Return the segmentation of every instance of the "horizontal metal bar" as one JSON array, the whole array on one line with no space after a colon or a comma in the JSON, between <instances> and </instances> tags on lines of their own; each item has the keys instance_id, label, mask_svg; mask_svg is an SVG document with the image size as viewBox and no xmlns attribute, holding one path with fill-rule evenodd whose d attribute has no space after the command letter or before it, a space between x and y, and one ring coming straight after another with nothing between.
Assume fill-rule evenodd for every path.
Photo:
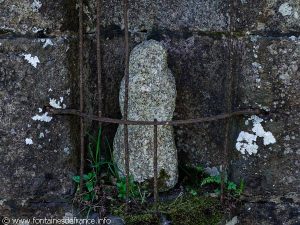
<instances>
[{"instance_id":1,"label":"horizontal metal bar","mask_svg":"<svg viewBox=\"0 0 300 225\"><path fill-rule=\"evenodd\" d=\"M55 115L73 115L85 118L85 119L102 122L105 123L117 124L138 125L164 125L177 126L179 125L190 124L208 122L226 119L231 117L245 115L255 115L263 113L265 113L265 111L259 109L251 110L251 109L232 112L232 113L221 114L214 116L205 117L192 119L181 120L165 121L142 121L126 120L118 119L103 117L99 117L94 115L90 115L85 113L81 113L79 110L73 109L55 109L51 107L47 106L46 109L50 114Z\"/></svg>"}]
</instances>

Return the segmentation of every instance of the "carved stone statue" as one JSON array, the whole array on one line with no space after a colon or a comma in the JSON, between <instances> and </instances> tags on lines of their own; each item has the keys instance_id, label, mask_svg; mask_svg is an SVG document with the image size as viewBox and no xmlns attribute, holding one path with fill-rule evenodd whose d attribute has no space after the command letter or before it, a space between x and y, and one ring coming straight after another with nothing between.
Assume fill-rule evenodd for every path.
<instances>
[{"instance_id":1,"label":"carved stone statue","mask_svg":"<svg viewBox=\"0 0 300 225\"><path fill-rule=\"evenodd\" d=\"M129 72L129 93L128 116L128 120L135 120L152 121L156 119L159 121L172 120L173 114L175 107L176 91L175 80L170 70L167 66L167 52L159 42L151 40L142 43L135 47L131 53L130 57ZM154 176L153 168L154 138L153 126L129 125L128 130L129 135L130 173L137 182L152 181ZM166 190L174 186L177 182L178 172L177 152L174 139L172 126L158 126L158 178L159 190ZM121 176L125 176L124 132L124 125L119 125L114 141L114 158L121 172ZM124 98L125 88L123 79L121 85L119 99L122 113L123 115Z\"/></svg>"}]
</instances>

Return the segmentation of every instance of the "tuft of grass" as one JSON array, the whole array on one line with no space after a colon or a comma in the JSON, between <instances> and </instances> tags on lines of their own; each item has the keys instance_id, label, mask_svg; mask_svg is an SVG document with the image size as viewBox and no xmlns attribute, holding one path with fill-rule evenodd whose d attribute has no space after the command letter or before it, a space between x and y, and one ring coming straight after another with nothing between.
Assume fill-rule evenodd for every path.
<instances>
[{"instance_id":1,"label":"tuft of grass","mask_svg":"<svg viewBox=\"0 0 300 225\"><path fill-rule=\"evenodd\" d=\"M113 153L107 138L105 138L105 143L109 152L107 159L103 158L103 153L101 147L103 144L101 143L102 139L102 131L100 128L98 132L96 138L88 133L89 140L87 148L88 156L89 168L83 176L83 188L82 193L79 193L79 188L81 176L77 175L72 177L72 179L77 185L77 191L74 200L78 203L83 207L83 211L86 212L87 216L90 214L91 210L95 209L100 204L99 201L101 193L109 197L113 201L115 196L120 201L124 201L126 198L126 177L120 176L120 171L116 164L113 160ZM144 204L149 193L145 187L135 182L132 176L130 176L129 181L129 198L139 204ZM110 188L100 188L104 186L108 187ZM114 195L115 193L115 189L118 194Z\"/></svg>"},{"instance_id":2,"label":"tuft of grass","mask_svg":"<svg viewBox=\"0 0 300 225\"><path fill-rule=\"evenodd\" d=\"M88 153L88 157L87 161L89 162L89 170L83 176L83 182L84 186L82 192L83 193L79 193L79 189L80 181L81 177L79 175L73 176L73 180L77 185L77 190L75 198L76 202L83 206L83 211L87 212L87 217L91 211L98 202L99 197L100 193L100 186L104 183L111 179L111 177L117 179L119 178L118 171L116 164L111 160L104 160L102 157L101 140L102 142L102 131L101 127L98 131L96 140L92 135L88 134L89 139L88 148L87 147ZM110 154L112 158L112 152L109 146ZM105 178L102 177L103 174L107 174Z\"/></svg>"}]
</instances>

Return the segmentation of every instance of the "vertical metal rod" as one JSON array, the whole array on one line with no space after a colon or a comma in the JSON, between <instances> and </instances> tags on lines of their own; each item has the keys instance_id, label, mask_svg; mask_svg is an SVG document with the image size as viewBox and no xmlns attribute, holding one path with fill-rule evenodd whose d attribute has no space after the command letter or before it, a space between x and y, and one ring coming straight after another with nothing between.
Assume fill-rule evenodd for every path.
<instances>
[{"instance_id":1,"label":"vertical metal rod","mask_svg":"<svg viewBox=\"0 0 300 225\"><path fill-rule=\"evenodd\" d=\"M100 119L102 116L102 76L101 54L101 37L100 39L101 32L100 28L101 4L101 0L97 0L97 25L96 29L97 41L97 72L98 90L98 115ZM99 122L99 126L101 129L102 124L103 123Z\"/></svg>"},{"instance_id":2,"label":"vertical metal rod","mask_svg":"<svg viewBox=\"0 0 300 225\"><path fill-rule=\"evenodd\" d=\"M97 21L96 30L97 54L97 79L98 85L97 83L98 93L98 115L100 119L102 116L102 112L103 108L102 103L103 105L102 92L102 70L101 51L101 32L100 25L101 21L100 21L102 1L101 0L97 0L96 4L97 12ZM99 131L97 132L102 132L102 122L99 121L98 126L99 124ZM104 207L104 200L102 200L100 201L101 207ZM102 213L100 209L100 217L102 217ZM97 178L99 176L100 178L100 174L96 174ZM96 156L99 157L101 157L101 155ZM104 192L101 193L104 195ZM97 171L98 173L100 172L98 171Z\"/></svg>"},{"instance_id":3,"label":"vertical metal rod","mask_svg":"<svg viewBox=\"0 0 300 225\"><path fill-rule=\"evenodd\" d=\"M128 94L129 84L129 43L128 22L128 0L124 0L123 5L124 3L124 15L125 37L125 77L124 82L125 80L125 85L124 114L124 120L128 120L128 98L129 92ZM124 137L125 157L125 162L126 182L126 207L128 210L129 194L129 154L128 133L128 125L124 124Z\"/></svg>"},{"instance_id":4,"label":"vertical metal rod","mask_svg":"<svg viewBox=\"0 0 300 225\"><path fill-rule=\"evenodd\" d=\"M227 97L227 101L226 105L227 113L231 113L232 111L232 105L233 83L233 75L234 77L233 70L233 50L234 46L233 39L233 23L234 4L234 0L230 0L232 1L229 1L229 34L229 50L228 48L229 56L229 72L227 82L228 80ZM228 159L229 155L228 151L229 145L229 134L231 126L232 121L231 117L226 120L225 130L224 145L223 160L222 164L221 185L221 200L222 204L224 202L225 182L228 166Z\"/></svg>"},{"instance_id":5,"label":"vertical metal rod","mask_svg":"<svg viewBox=\"0 0 300 225\"><path fill-rule=\"evenodd\" d=\"M80 88L79 86L80 92L80 111L82 114L84 109L83 92L83 0L80 0L79 3L79 52L79 64ZM80 117L80 158L80 192L82 192L83 187L83 183L84 163L84 122L83 117Z\"/></svg>"},{"instance_id":6,"label":"vertical metal rod","mask_svg":"<svg viewBox=\"0 0 300 225\"><path fill-rule=\"evenodd\" d=\"M154 126L154 153L153 160L154 178L154 199L155 209L157 213L158 211L158 127L156 123ZM155 118L154 122L157 123L157 121Z\"/></svg>"}]
</instances>

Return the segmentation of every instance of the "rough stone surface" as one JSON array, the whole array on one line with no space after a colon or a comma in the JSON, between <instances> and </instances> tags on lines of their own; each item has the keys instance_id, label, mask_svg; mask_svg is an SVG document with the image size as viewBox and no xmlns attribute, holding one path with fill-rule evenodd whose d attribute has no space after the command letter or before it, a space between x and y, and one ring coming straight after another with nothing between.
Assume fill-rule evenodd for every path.
<instances>
[{"instance_id":1,"label":"rough stone surface","mask_svg":"<svg viewBox=\"0 0 300 225\"><path fill-rule=\"evenodd\" d=\"M264 196L258 199L254 197L251 198L251 200L242 206L241 210L238 216L239 221L238 225L254 225L258 224L275 225L280 224L295 225L299 224L300 218L300 214L299 193L291 193L287 195L279 195L271 197L269 196Z\"/></svg>"},{"instance_id":2,"label":"rough stone surface","mask_svg":"<svg viewBox=\"0 0 300 225\"><path fill-rule=\"evenodd\" d=\"M245 177L248 185L248 190L253 194L270 193L285 194L299 190L300 181L299 177L299 125L300 111L299 113L300 98L299 91L300 87L299 76L300 44L299 39L289 38L275 38L251 37L247 40L243 39L240 51L243 53L241 63L241 70L239 82L239 87L237 103L242 108L260 108L271 112L267 116L260 116L263 120L262 125L266 131L270 131L276 140L276 143L268 145L264 144L262 139L257 140L258 148L257 154L251 155L241 154L233 161L232 168L233 177ZM250 124L245 124L247 117L239 121L236 129L236 137L242 131L250 131L254 127Z\"/></svg>"},{"instance_id":3,"label":"rough stone surface","mask_svg":"<svg viewBox=\"0 0 300 225\"><path fill-rule=\"evenodd\" d=\"M74 192L74 187L71 178L75 171L73 159L74 145L71 136L71 126L68 120L57 117L50 117L43 112L43 107L49 104L50 98L55 99L57 103L70 105L70 77L66 67L68 60L65 53L68 49L68 44L62 39L50 39L53 44L43 48L46 40L38 39L33 40L20 38L15 40L5 39L0 40L0 144L0 179L2 186L0 190L0 216L40 216L61 215L70 205L67 200ZM39 118L50 122L41 121L32 119L35 115L45 115ZM33 63L34 59L39 61L35 67ZM26 59L23 54L32 55Z\"/></svg>"},{"instance_id":4,"label":"rough stone surface","mask_svg":"<svg viewBox=\"0 0 300 225\"><path fill-rule=\"evenodd\" d=\"M178 0L156 1L142 0L140 1L133 1L129 2L129 28L132 33L145 32L153 30L158 28L159 29L175 30L186 29L197 31L201 30L204 31L210 30L217 31L223 31L227 29L228 23L228 18L226 14L228 6L221 0L210 1L206 0L194 0L184 1ZM104 27L111 26L124 28L122 2L115 0L103 0L103 7L102 18L101 22ZM95 1L89 1L89 5L87 5L88 10L86 12L88 20L87 21L87 29L91 31L95 30Z\"/></svg>"},{"instance_id":5,"label":"rough stone surface","mask_svg":"<svg viewBox=\"0 0 300 225\"><path fill-rule=\"evenodd\" d=\"M270 36L276 35L277 32L282 33L287 33L294 32L299 33L300 27L300 5L298 0L250 0L241 0L236 2L237 6L236 15L236 21L234 22L236 25L236 29L240 31L260 32L262 33L264 32L269 33Z\"/></svg>"},{"instance_id":6,"label":"rough stone surface","mask_svg":"<svg viewBox=\"0 0 300 225\"><path fill-rule=\"evenodd\" d=\"M175 80L167 65L167 53L161 44L153 40L142 43L134 48L130 55L129 74L129 92L128 115L128 120L137 120L152 121L156 119L159 121L172 120L173 114L175 107L176 91ZM137 126L133 125L128 127L129 139L130 173L136 181L143 182L153 178L153 126ZM177 183L177 153L173 133L173 128L169 126L158 126L158 172L160 176L161 184L161 188L172 187ZM123 175L125 174L124 163L125 159L124 152L124 126L120 124L114 140L114 156L118 166L121 170ZM125 87L123 78L121 83L120 94L120 101L121 111L124 116L123 110Z\"/></svg>"},{"instance_id":7,"label":"rough stone surface","mask_svg":"<svg viewBox=\"0 0 300 225\"><path fill-rule=\"evenodd\" d=\"M66 27L68 19L72 20L72 23L77 24L76 19L67 18L67 16L71 17L74 13L75 9L75 5L73 0L60 0L56 1L36 0L0 0L0 33L8 33L34 35L42 35L46 34L51 35L55 35L60 34L62 30L72 30L73 27L69 26L67 29Z\"/></svg>"}]
</instances>

